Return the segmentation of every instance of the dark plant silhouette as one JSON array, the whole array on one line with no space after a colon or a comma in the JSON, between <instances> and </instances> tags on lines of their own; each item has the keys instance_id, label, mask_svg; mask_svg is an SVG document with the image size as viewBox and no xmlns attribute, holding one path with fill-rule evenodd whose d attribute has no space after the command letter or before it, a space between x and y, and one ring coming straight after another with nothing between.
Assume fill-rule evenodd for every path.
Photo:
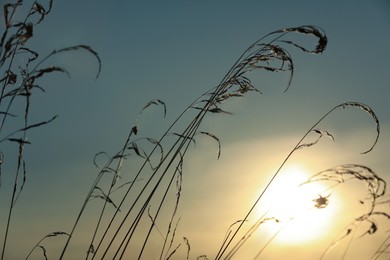
<instances>
[{"instance_id":1,"label":"dark plant silhouette","mask_svg":"<svg viewBox=\"0 0 390 260\"><path fill-rule=\"evenodd\" d=\"M45 92L45 88L39 84L39 80L46 75L55 72L65 73L66 75L70 76L67 70L61 67L45 64L51 57L57 54L70 51L85 50L91 53L97 58L99 66L97 76L99 76L101 64L99 56L93 49L86 45L81 45L68 47L53 51L42 59L37 52L27 47L28 41L33 35L33 28L39 25L51 11L53 1L49 1L46 7L37 1L33 2L23 21L15 21L14 16L19 8L24 4L22 0L5 4L3 8L4 12L5 28L0 41L0 66L2 75L0 81L1 86L0 103L0 143L9 142L13 142L18 146L17 163L14 173L15 176L13 186L5 229L4 239L2 247L1 259L3 259L5 254L9 231L10 231L12 215L15 205L25 185L28 172L24 155L25 147L32 144L27 139L28 130L46 125L56 119L57 115L51 117L50 119L35 123L30 122L30 108L31 96L37 91ZM19 126L14 129L9 129L7 122L8 122L10 117L19 122ZM11 155L1 150L1 165L7 162L4 159ZM23 107L19 107L21 114L13 114L11 109L16 105ZM22 64L16 62L16 57L22 56L26 58L26 62ZM2 172L0 170L0 186Z\"/></svg>"},{"instance_id":2,"label":"dark plant silhouette","mask_svg":"<svg viewBox=\"0 0 390 260\"><path fill-rule=\"evenodd\" d=\"M91 222L93 226L89 235L88 247L85 249L86 259L120 259L129 257L142 258L150 246L159 251L159 259L171 259L180 250L184 250L186 259L190 259L191 251L190 240L186 237L179 239L175 235L180 223L179 208L182 193L183 165L188 155L187 153L199 136L205 136L217 144L217 158L221 157L221 142L216 134L202 130L202 122L208 115L233 114L223 109L223 104L234 98L244 97L248 93L262 93L252 82L250 73L260 70L272 72L287 72L289 77L285 91L289 90L293 77L295 67L289 49L296 49L305 53L320 54L327 48L327 36L321 28L311 25L303 25L274 31L257 40L244 51L217 86L202 94L186 107L159 138L142 137L138 122L144 111L153 106L160 106L164 118L167 112L166 104L161 99L155 99L145 104L128 132L122 145L113 156L103 151L96 154L93 162L98 172L69 231L56 231L46 235L34 245L26 257L27 260L36 249L41 248L44 258L49 259L43 241L50 238L60 236L65 237L65 242L60 253L60 259L66 258L72 244L79 235L78 230L92 200L101 200L99 212ZM13 186L6 221L4 239L2 247L1 259L5 259L9 234L12 230L13 211L26 183L28 168L23 153L31 143L27 139L30 129L43 127L57 119L57 114L39 122L30 122L30 104L32 94L38 91L44 92L46 88L39 83L47 74L58 72L70 76L66 69L55 65L46 65L54 55L74 51L87 51L97 60L97 78L101 69L101 61L97 52L89 46L81 44L52 51L42 58L37 52L27 47L29 39L33 36L33 29L46 19L53 5L51 0L44 5L39 1L34 1L22 22L14 20L15 12L25 4L22 0L4 5L5 30L2 34L0 42L1 95L0 100L0 143L11 142L18 147ZM270 221L278 223L278 219L265 213L249 229L245 226L255 207L262 202L262 198L288 160L301 149L308 149L317 143L324 137L334 138L330 132L317 127L330 115L340 109L358 109L369 114L376 124L376 137L372 144L363 153L369 153L377 143L380 132L380 122L373 110L368 105L358 102L345 102L332 108L307 131L287 156L257 199L241 220L237 221L229 227L215 255L214 259L231 259L261 225ZM357 217L324 253L322 257L338 242L353 233L358 225L369 223L369 228L363 233L369 235L377 232L376 218L385 218L390 220L389 210L378 209L378 205L389 203L385 196L386 182L370 168L359 164L345 164L324 171L312 176L305 184L316 182L331 182L336 184L332 188L353 180L366 182L370 196L365 203L369 202L370 208L366 213ZM302 37L311 37L316 39L316 44L310 48L289 39L292 34ZM330 197L321 193L313 202L315 208L319 209L327 207ZM374 254L373 260L387 254L390 245L388 237ZM12 155L5 151L0 150L0 186L1 184L1 167ZM10 117L20 124L14 129L10 129L9 122ZM126 173L129 165L138 165L137 170L131 174ZM16 63L16 56L26 57L26 63ZM316 141L306 141L311 134L317 135ZM14 114L12 107L21 105L17 110L21 114ZM197 259L210 259L205 255L200 255ZM275 234L258 254L273 240Z\"/></svg>"}]
</instances>

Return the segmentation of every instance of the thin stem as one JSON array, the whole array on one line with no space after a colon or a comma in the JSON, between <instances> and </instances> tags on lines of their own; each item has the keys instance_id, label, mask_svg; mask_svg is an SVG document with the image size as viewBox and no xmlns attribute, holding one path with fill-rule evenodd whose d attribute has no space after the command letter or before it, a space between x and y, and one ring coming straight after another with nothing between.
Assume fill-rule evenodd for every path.
<instances>
[{"instance_id":1,"label":"thin stem","mask_svg":"<svg viewBox=\"0 0 390 260\"><path fill-rule=\"evenodd\" d=\"M80 211L73 226L69 236L62 251L59 259L62 259L67 249L68 245L77 226L85 209L88 202L89 201L94 190L97 185L102 177L104 173L104 171L103 171L107 167L113 162L114 158L111 158L107 163L105 167L104 166L102 171L99 172L99 173L88 193L84 201ZM133 131L131 131L126 140L125 144L122 149L121 151L122 157L125 151L128 144L133 133ZM113 178L116 178L116 172ZM104 205L103 209L103 211L105 207Z\"/></svg>"},{"instance_id":2,"label":"thin stem","mask_svg":"<svg viewBox=\"0 0 390 260\"><path fill-rule=\"evenodd\" d=\"M279 174L281 170L292 155L302 143L303 141L312 130L321 122L332 112L336 109L342 105L338 105L333 108L329 111L314 124L303 136L285 158L277 170L273 175L259 196L255 201L245 216L243 220L235 231L232 236L226 244L226 245L223 249L218 252L216 260L217 259L221 259L223 255L237 234L241 228L243 224L248 218L260 201L263 196L269 188Z\"/></svg>"}]
</instances>

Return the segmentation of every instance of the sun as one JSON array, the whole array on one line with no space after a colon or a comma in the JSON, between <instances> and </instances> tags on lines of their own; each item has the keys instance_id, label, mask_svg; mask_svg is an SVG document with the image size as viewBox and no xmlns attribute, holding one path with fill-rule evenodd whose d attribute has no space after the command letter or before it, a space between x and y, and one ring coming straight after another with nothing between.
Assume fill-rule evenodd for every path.
<instances>
[{"instance_id":1,"label":"sun","mask_svg":"<svg viewBox=\"0 0 390 260\"><path fill-rule=\"evenodd\" d=\"M306 170L300 166L290 166L281 172L264 195L261 203L261 208L257 213L259 217L262 216L273 220L264 224L267 233L274 237L274 241L278 243L289 244L301 244L309 241L313 242L324 237L331 232L330 228L340 205L340 201L337 197L337 194L331 193L324 184L318 183L313 183L302 185L310 176Z\"/></svg>"}]
</instances>

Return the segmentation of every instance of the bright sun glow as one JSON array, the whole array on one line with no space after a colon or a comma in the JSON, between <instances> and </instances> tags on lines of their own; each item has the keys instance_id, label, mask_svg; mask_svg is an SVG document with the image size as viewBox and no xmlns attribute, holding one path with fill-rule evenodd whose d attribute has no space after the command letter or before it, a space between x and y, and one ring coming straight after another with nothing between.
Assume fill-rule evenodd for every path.
<instances>
[{"instance_id":1,"label":"bright sun glow","mask_svg":"<svg viewBox=\"0 0 390 260\"><path fill-rule=\"evenodd\" d=\"M277 234L273 241L286 244L299 244L319 239L330 232L329 228L337 210L340 206L335 194L331 194L323 184L317 182L299 186L311 176L301 167L295 166L287 168L281 172L264 196L262 202L262 210L258 212L258 216L264 213L264 208L269 209L267 216L276 218L279 222L271 221L267 221L265 227L271 235Z\"/></svg>"}]
</instances>

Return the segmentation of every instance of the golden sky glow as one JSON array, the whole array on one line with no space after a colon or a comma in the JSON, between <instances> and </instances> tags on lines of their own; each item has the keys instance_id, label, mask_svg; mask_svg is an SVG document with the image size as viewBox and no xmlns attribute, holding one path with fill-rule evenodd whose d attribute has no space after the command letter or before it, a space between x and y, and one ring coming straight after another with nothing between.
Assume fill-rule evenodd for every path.
<instances>
[{"instance_id":1,"label":"golden sky glow","mask_svg":"<svg viewBox=\"0 0 390 260\"><path fill-rule=\"evenodd\" d=\"M243 226L243 232L238 236L239 240L247 230L261 218L277 218L280 222L271 219L261 224L242 247L234 255L232 259L252 259L264 248L258 259L283 259L292 255L297 259L318 259L332 243L345 234L347 226L357 217L364 213L367 207L358 201L367 197L367 186L359 181L351 182L336 186L331 182L315 182L298 186L313 175L339 162L339 156L331 152L338 144L326 139L317 148L299 150L283 168L260 202ZM223 146L223 157L214 164L197 165L190 163L187 167L195 169L198 175L187 175L188 180L193 185L185 187L189 193L197 194L197 199L184 202L183 207L183 221L199 221L197 227L183 228L183 234L200 234L190 238L195 252L197 244L214 252L231 224L243 218L281 162L283 157L299 138L298 136L273 139L260 139ZM349 258L357 255L370 257L376 247L374 236L359 237L364 230L364 226L357 232L348 254ZM194 162L205 160L207 162L215 153L213 143L198 142L198 149L193 156ZM337 247L331 247L325 258L340 257L348 246L349 238L337 242ZM328 206L316 209L316 200L320 196L328 198ZM344 157L343 161L355 161L354 155ZM209 241L200 237L203 232L208 232ZM272 147L266 151L259 151L259 147ZM199 180L204 177L208 181L203 183ZM360 243L370 245L361 248ZM214 247L212 241L219 241ZM387 222L380 223L385 227ZM201 203L205 200L209 203Z\"/></svg>"},{"instance_id":2,"label":"golden sky glow","mask_svg":"<svg viewBox=\"0 0 390 260\"><path fill-rule=\"evenodd\" d=\"M296 165L289 167L282 171L265 195L262 201L262 208L269 209L267 216L276 218L279 222L271 221L266 223L266 230L271 234L278 233L275 238L275 242L286 244L302 244L319 239L326 234L341 203L340 199L337 195L329 193L324 185L319 183L313 183L301 185L311 175L301 166Z\"/></svg>"}]
</instances>

